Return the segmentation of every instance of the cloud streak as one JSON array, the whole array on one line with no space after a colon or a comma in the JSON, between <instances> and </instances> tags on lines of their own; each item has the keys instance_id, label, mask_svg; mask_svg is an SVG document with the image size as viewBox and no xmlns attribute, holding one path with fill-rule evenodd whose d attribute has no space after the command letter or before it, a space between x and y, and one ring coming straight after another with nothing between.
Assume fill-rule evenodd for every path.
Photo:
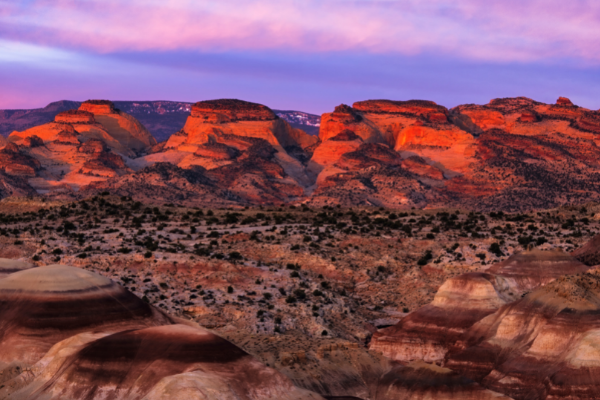
<instances>
[{"instance_id":1,"label":"cloud streak","mask_svg":"<svg viewBox=\"0 0 600 400\"><path fill-rule=\"evenodd\" d=\"M166 1L144 0L38 0L18 2L0 1L0 38L47 46L84 50L99 53L165 51L268 51L309 53L360 52L409 55L424 54L451 56L461 59L495 62L572 62L593 65L600 65L600 39L596 29L600 24L600 2L589 0L514 0L492 1L466 0L397 0L393 1L311 0L296 1L282 0L226 0L197 2L192 0Z\"/></svg>"}]
</instances>

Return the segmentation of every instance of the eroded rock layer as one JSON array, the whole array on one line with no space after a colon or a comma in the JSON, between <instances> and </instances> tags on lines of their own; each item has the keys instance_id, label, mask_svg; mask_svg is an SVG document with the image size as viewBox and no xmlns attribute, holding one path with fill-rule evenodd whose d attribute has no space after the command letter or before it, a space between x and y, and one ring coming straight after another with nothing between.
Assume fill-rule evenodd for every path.
<instances>
[{"instance_id":1,"label":"eroded rock layer","mask_svg":"<svg viewBox=\"0 0 600 400\"><path fill-rule=\"evenodd\" d=\"M477 323L504 306L518 299L531 290L549 283L565 274L582 273L590 269L569 255L559 251L546 251L535 250L514 255L483 272L468 273L448 280L439 289L432 303L410 314L393 327L383 329L375 333L370 344L370 349L377 351L394 360L405 361L421 360L441 363L449 352L457 346L462 346L465 334Z\"/></svg>"},{"instance_id":2,"label":"eroded rock layer","mask_svg":"<svg viewBox=\"0 0 600 400\"><path fill-rule=\"evenodd\" d=\"M598 355L600 318L600 278L596 270L588 273L562 277L530 293L522 299L505 306L473 326L465 336L462 345L449 353L445 364L454 370L479 381L485 386L518 399L595 399L600 390L600 383L597 378L600 364Z\"/></svg>"}]
</instances>

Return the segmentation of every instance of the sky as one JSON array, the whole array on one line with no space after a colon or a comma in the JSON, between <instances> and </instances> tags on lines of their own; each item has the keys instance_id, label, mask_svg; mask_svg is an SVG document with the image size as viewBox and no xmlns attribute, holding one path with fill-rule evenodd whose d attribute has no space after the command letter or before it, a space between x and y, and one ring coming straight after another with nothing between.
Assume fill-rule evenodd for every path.
<instances>
[{"instance_id":1,"label":"sky","mask_svg":"<svg viewBox=\"0 0 600 400\"><path fill-rule=\"evenodd\" d=\"M37 108L58 100L85 100L89 99L197 101L220 98L236 98L261 103L275 109L299 110L318 114L331 111L336 105L369 99L427 99L449 107L467 103L485 104L494 98L524 96L545 102L555 102L559 96L569 97L575 104L592 109L600 109L600 0L227 0L0 0L0 109Z\"/></svg>"}]
</instances>

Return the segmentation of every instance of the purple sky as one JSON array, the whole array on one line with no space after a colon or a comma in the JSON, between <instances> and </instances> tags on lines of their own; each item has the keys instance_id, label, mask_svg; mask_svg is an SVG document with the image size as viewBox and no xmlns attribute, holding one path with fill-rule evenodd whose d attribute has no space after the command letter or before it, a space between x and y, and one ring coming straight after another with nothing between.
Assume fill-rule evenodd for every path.
<instances>
[{"instance_id":1,"label":"purple sky","mask_svg":"<svg viewBox=\"0 0 600 400\"><path fill-rule=\"evenodd\" d=\"M494 97L525 96L551 103L559 96L570 97L576 104L593 109L600 109L600 2L596 0L357 0L224 0L212 1L190 0L0 0L0 108L35 108L60 99L165 100L195 101L216 98L238 98L262 103L277 109L295 109L317 113L331 111L335 105L373 98L432 100L449 107L464 103L486 103Z\"/></svg>"}]
</instances>

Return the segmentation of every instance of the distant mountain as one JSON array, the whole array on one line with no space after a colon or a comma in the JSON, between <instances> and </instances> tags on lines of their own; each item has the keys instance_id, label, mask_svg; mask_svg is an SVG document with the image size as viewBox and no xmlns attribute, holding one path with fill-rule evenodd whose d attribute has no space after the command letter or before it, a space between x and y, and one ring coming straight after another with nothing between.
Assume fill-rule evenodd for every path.
<instances>
[{"instance_id":1,"label":"distant mountain","mask_svg":"<svg viewBox=\"0 0 600 400\"><path fill-rule=\"evenodd\" d=\"M285 110L273 110L276 115L285 120L289 123L292 127L304 130L307 134L315 136L318 135L321 120L320 116L299 111Z\"/></svg>"},{"instance_id":2,"label":"distant mountain","mask_svg":"<svg viewBox=\"0 0 600 400\"><path fill-rule=\"evenodd\" d=\"M135 117L146 127L159 142L166 140L174 133L182 129L189 114L193 103L168 101L114 101L115 107ZM12 131L21 131L53 121L55 116L60 112L78 108L82 102L64 100L51 103L43 108L19 110L0 110L0 135L7 137ZM289 122L293 127L301 129L311 135L318 135L320 116L297 111L274 111L279 117Z\"/></svg>"},{"instance_id":3,"label":"distant mountain","mask_svg":"<svg viewBox=\"0 0 600 400\"><path fill-rule=\"evenodd\" d=\"M54 120L54 117L60 112L77 108L82 104L79 102L63 100L51 103L44 108L17 110L0 110L0 134L6 137L13 131L22 131L31 127L44 124Z\"/></svg>"},{"instance_id":4,"label":"distant mountain","mask_svg":"<svg viewBox=\"0 0 600 400\"><path fill-rule=\"evenodd\" d=\"M192 103L167 101L114 101L115 107L131 115L140 121L151 133L159 142L166 140L174 133L182 129L189 114L191 109Z\"/></svg>"}]
</instances>

